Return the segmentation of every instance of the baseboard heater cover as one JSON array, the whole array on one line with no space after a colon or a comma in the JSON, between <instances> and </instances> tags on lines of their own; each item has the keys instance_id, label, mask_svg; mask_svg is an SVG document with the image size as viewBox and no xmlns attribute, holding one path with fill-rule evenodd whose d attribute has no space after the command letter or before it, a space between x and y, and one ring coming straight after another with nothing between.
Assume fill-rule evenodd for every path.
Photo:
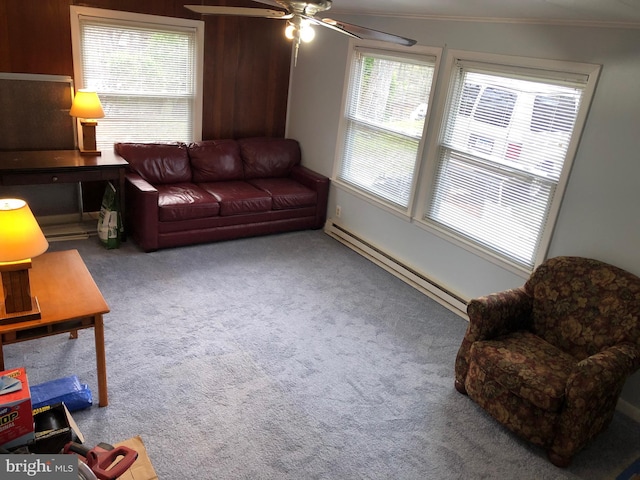
<instances>
[{"instance_id":1,"label":"baseboard heater cover","mask_svg":"<svg viewBox=\"0 0 640 480\"><path fill-rule=\"evenodd\" d=\"M77 214L70 214L43 216L36 217L45 236L49 242L83 239L87 239L91 236L97 235L97 220L98 216L97 212L86 212L81 215Z\"/></svg>"},{"instance_id":2,"label":"baseboard heater cover","mask_svg":"<svg viewBox=\"0 0 640 480\"><path fill-rule=\"evenodd\" d=\"M467 303L464 299L428 277L396 259L391 255L370 243L354 233L328 220L324 232L367 258L402 280L421 291L447 308L466 319L466 307Z\"/></svg>"}]
</instances>

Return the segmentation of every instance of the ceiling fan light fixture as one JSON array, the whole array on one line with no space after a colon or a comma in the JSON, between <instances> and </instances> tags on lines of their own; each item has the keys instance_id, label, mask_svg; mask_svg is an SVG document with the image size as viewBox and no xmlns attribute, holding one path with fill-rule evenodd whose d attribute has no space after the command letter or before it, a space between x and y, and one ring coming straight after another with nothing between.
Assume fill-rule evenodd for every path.
<instances>
[{"instance_id":1,"label":"ceiling fan light fixture","mask_svg":"<svg viewBox=\"0 0 640 480\"><path fill-rule=\"evenodd\" d=\"M300 30L300 37L303 42L307 43L312 41L315 37L315 32L313 28L307 23L302 23Z\"/></svg>"},{"instance_id":2,"label":"ceiling fan light fixture","mask_svg":"<svg viewBox=\"0 0 640 480\"><path fill-rule=\"evenodd\" d=\"M293 40L295 36L296 26L293 24L289 22L286 28L285 29L285 35L287 39L292 40Z\"/></svg>"},{"instance_id":3,"label":"ceiling fan light fixture","mask_svg":"<svg viewBox=\"0 0 640 480\"><path fill-rule=\"evenodd\" d=\"M311 26L309 21L303 19L297 18L288 21L287 27L285 29L285 35L287 39L295 41L299 43L301 41L307 43L312 41L315 37L315 31Z\"/></svg>"}]
</instances>

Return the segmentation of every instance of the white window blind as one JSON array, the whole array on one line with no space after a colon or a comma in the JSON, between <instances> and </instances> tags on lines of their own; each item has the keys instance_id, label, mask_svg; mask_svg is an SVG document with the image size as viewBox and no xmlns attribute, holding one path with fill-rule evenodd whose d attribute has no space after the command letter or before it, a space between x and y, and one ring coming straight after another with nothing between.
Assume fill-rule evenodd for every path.
<instances>
[{"instance_id":1,"label":"white window blind","mask_svg":"<svg viewBox=\"0 0 640 480\"><path fill-rule=\"evenodd\" d=\"M190 141L194 139L196 84L196 28L156 24L143 24L85 16L79 18L83 86L98 92L106 116L99 121L97 138L98 148L110 148L114 142L129 141Z\"/></svg>"},{"instance_id":2,"label":"white window blind","mask_svg":"<svg viewBox=\"0 0 640 480\"><path fill-rule=\"evenodd\" d=\"M352 60L345 114L345 127L341 162L337 174L338 179L349 185L396 207L408 209L423 134L435 64L435 57L413 57L356 49Z\"/></svg>"},{"instance_id":3,"label":"white window blind","mask_svg":"<svg viewBox=\"0 0 640 480\"><path fill-rule=\"evenodd\" d=\"M558 192L558 183L563 170L588 78L584 75L562 75L547 71L505 69L498 66L482 66L459 63L454 70L454 82L438 156L434 187L425 210L425 219L510 262L528 268L533 267L538 249L549 219L549 212Z\"/></svg>"}]
</instances>

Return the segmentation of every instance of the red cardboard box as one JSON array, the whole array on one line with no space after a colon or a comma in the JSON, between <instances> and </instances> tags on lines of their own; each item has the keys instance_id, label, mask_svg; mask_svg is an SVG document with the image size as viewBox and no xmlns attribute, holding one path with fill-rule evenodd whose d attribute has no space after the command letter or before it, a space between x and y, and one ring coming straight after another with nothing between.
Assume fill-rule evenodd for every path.
<instances>
[{"instance_id":1,"label":"red cardboard box","mask_svg":"<svg viewBox=\"0 0 640 480\"><path fill-rule=\"evenodd\" d=\"M7 449L27 444L34 439L34 426L31 402L31 398L26 371L21 366L20 368L0 372L0 376L6 375L21 381L22 385L21 389L11 393L0 395L0 447Z\"/></svg>"}]
</instances>

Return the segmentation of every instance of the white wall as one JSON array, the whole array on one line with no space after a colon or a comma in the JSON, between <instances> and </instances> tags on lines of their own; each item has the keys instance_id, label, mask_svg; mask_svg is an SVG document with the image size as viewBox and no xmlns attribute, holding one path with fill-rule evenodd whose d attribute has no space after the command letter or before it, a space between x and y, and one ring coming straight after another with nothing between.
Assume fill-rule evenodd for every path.
<instances>
[{"instance_id":1,"label":"white wall","mask_svg":"<svg viewBox=\"0 0 640 480\"><path fill-rule=\"evenodd\" d=\"M419 44L447 49L454 49L599 64L603 67L580 145L573 166L550 247L548 256L577 255L601 259L640 276L640 219L638 213L640 202L640 30L568 26L508 24L336 15L340 20L417 39ZM345 190L332 185L328 212L331 217L338 203L343 210L339 223L466 299L522 285L525 277L501 267L376 206ZM332 174L349 44L348 38L332 31L316 28L317 36L313 43L302 45L292 77L287 136L300 140L305 165L328 176ZM627 384L622 397L640 410L640 374L636 374Z\"/></svg>"}]
</instances>

